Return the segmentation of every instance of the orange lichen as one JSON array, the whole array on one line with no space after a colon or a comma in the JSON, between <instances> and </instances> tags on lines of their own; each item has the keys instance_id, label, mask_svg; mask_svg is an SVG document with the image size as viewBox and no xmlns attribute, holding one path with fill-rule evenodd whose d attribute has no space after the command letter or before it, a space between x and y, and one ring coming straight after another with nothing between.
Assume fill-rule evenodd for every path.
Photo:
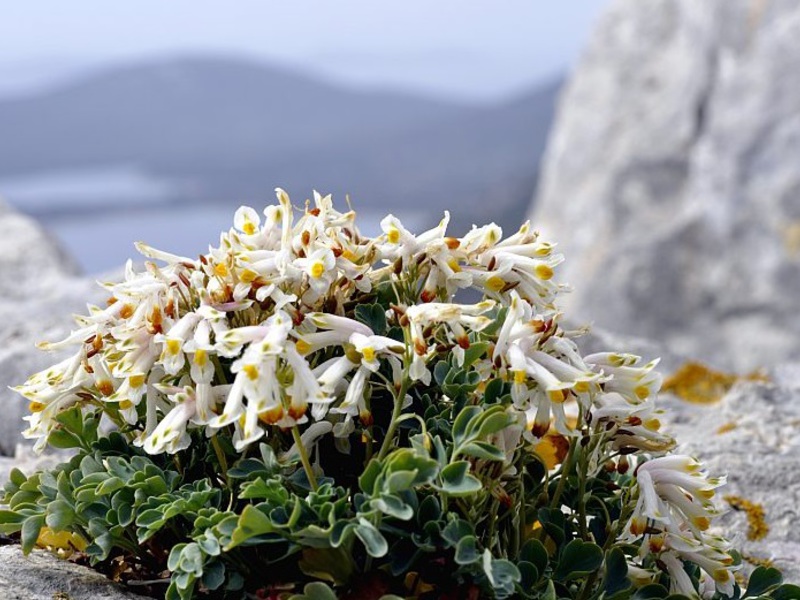
<instances>
[{"instance_id":1,"label":"orange lichen","mask_svg":"<svg viewBox=\"0 0 800 600\"><path fill-rule=\"evenodd\" d=\"M662 391L671 393L688 402L698 404L713 404L721 400L736 382L741 380L756 381L767 381L766 376L762 373L756 372L743 376L716 371L703 364L695 362L687 362L663 382Z\"/></svg>"},{"instance_id":2,"label":"orange lichen","mask_svg":"<svg viewBox=\"0 0 800 600\"><path fill-rule=\"evenodd\" d=\"M735 495L727 495L724 498L733 509L745 512L748 522L747 538L752 541L764 539L769 532L769 526L766 521L765 511L763 505L751 501Z\"/></svg>"},{"instance_id":3,"label":"orange lichen","mask_svg":"<svg viewBox=\"0 0 800 600\"><path fill-rule=\"evenodd\" d=\"M729 432L737 428L738 425L734 422L727 422L719 427L716 431L716 434L721 435Z\"/></svg>"}]
</instances>

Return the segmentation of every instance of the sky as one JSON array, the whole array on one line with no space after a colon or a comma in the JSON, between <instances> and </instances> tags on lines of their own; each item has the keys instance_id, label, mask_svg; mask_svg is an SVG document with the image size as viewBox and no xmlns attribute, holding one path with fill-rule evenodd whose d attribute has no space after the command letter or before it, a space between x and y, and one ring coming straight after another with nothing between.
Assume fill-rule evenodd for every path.
<instances>
[{"instance_id":1,"label":"sky","mask_svg":"<svg viewBox=\"0 0 800 600\"><path fill-rule=\"evenodd\" d=\"M82 0L29 0L3 2L0 9L0 94L24 94L99 66L167 55L206 54L240 55L286 65L358 86L403 88L445 98L488 100L509 96L565 71L575 61L592 24L607 0L571 0L567 2L524 0L479 1L475 0L289 0L138 0L134 1Z\"/></svg>"}]
</instances>

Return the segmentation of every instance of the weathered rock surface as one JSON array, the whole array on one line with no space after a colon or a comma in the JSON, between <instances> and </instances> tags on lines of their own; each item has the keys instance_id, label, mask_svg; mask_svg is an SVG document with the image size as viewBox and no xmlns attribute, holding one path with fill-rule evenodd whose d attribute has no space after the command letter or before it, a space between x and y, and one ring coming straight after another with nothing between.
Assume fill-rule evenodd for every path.
<instances>
[{"instance_id":1,"label":"weathered rock surface","mask_svg":"<svg viewBox=\"0 0 800 600\"><path fill-rule=\"evenodd\" d=\"M800 364L773 373L773 383L742 382L736 385L719 404L704 406L692 405L673 398L665 402L670 429L687 449L705 462L713 473L727 473L729 484L722 490L723 496L733 495L763 506L768 533L762 540L748 540L748 517L744 511L731 510L720 519L720 527L727 536L735 540L745 557L770 560L783 572L785 580L795 583L800 582L800 376Z\"/></svg>"},{"instance_id":2,"label":"weathered rock surface","mask_svg":"<svg viewBox=\"0 0 800 600\"><path fill-rule=\"evenodd\" d=\"M731 509L718 520L718 530L749 558L771 560L783 573L786 581L800 583L800 362L780 364L768 371L768 382L740 381L718 402L710 404L692 404L670 394L662 393L658 403L665 412L662 420L667 431L676 437L680 451L694 455L707 465L712 475L727 474L728 484L720 490L720 503L724 508L730 506L723 498L731 494L762 506L769 531L763 539L751 540L747 537L749 525L746 512ZM600 328L578 340L583 353L615 349L638 354L648 361L658 357L662 358L659 369L665 376L674 373L687 359L654 342L612 334ZM753 563L745 563L746 568L753 569Z\"/></svg>"},{"instance_id":3,"label":"weathered rock surface","mask_svg":"<svg viewBox=\"0 0 800 600\"><path fill-rule=\"evenodd\" d=\"M561 98L544 163L533 222L567 254L562 274L576 289L568 301L566 313L618 332L664 341L677 352L696 356L717 366L745 370L800 357L800 320L796 315L800 299L800 167L800 4L792 1L732 0L616 0L602 19Z\"/></svg>"},{"instance_id":4,"label":"weathered rock surface","mask_svg":"<svg viewBox=\"0 0 800 600\"><path fill-rule=\"evenodd\" d=\"M100 303L104 296L102 290L93 280L80 277L73 262L59 247L49 234L30 219L15 212L0 202L0 323L0 405L3 417L0 421L0 455L13 455L17 444L23 440L19 434L25 424L21 419L27 410L27 402L7 387L23 383L29 375L54 363L62 357L57 353L45 353L35 348L35 342L43 340L56 340L66 335L73 325L71 314L77 312L86 313L86 302Z\"/></svg>"},{"instance_id":5,"label":"weathered rock surface","mask_svg":"<svg viewBox=\"0 0 800 600\"><path fill-rule=\"evenodd\" d=\"M36 550L25 558L18 546L0 547L0 597L4 600L147 600L144 596L137 595L125 590L91 569L61 560L44 551Z\"/></svg>"}]
</instances>

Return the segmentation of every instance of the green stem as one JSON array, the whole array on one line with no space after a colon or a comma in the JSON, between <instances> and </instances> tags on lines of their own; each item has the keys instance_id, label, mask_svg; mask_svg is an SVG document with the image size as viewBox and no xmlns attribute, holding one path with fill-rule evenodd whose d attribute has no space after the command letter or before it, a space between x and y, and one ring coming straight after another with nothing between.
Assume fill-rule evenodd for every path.
<instances>
[{"instance_id":1,"label":"green stem","mask_svg":"<svg viewBox=\"0 0 800 600\"><path fill-rule=\"evenodd\" d=\"M572 464L574 460L575 450L579 442L578 438L573 438L571 441L567 456L562 466L559 479L556 490L550 504L550 508L558 508L558 503L565 487L567 475L568 475L572 468Z\"/></svg>"},{"instance_id":2,"label":"green stem","mask_svg":"<svg viewBox=\"0 0 800 600\"><path fill-rule=\"evenodd\" d=\"M586 468L588 467L586 457L586 453L582 452L579 458L579 466L578 470L579 484L578 507L579 530L581 537L584 541L587 541L586 512L585 492L586 488L586 477L587 479Z\"/></svg>"},{"instance_id":3,"label":"green stem","mask_svg":"<svg viewBox=\"0 0 800 600\"><path fill-rule=\"evenodd\" d=\"M224 478L226 482L227 487L231 488L230 481L227 474L228 470L228 465L226 456L222 448L216 435L211 436L211 441Z\"/></svg>"},{"instance_id":4,"label":"green stem","mask_svg":"<svg viewBox=\"0 0 800 600\"><path fill-rule=\"evenodd\" d=\"M399 425L399 419L402 412L402 408L406 394L408 390L410 382L408 374L408 367L403 371L403 377L400 389L395 397L393 411L389 425L378 455L378 460L383 460L386 456L391 448L394 436Z\"/></svg>"},{"instance_id":5,"label":"green stem","mask_svg":"<svg viewBox=\"0 0 800 600\"><path fill-rule=\"evenodd\" d=\"M296 425L292 427L292 433L294 441L297 446L303 467L312 489L315 493L318 489L318 484L311 463L310 463L307 451L303 443L297 426Z\"/></svg>"}]
</instances>

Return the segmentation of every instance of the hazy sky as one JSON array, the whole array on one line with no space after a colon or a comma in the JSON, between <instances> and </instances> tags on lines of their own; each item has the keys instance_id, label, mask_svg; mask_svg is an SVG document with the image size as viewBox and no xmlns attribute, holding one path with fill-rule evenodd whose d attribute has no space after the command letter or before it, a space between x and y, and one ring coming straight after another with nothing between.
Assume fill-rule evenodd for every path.
<instances>
[{"instance_id":1,"label":"hazy sky","mask_svg":"<svg viewBox=\"0 0 800 600\"><path fill-rule=\"evenodd\" d=\"M443 95L487 98L504 96L563 70L574 61L589 30L605 0L572 0L565 2L538 0L389 0L136 0L110 2L106 0L28 0L3 2L0 11L0 91L15 91L67 76L86 67L154 55L196 53L244 54L277 62L296 64L304 69L359 84L400 86Z\"/></svg>"}]
</instances>

